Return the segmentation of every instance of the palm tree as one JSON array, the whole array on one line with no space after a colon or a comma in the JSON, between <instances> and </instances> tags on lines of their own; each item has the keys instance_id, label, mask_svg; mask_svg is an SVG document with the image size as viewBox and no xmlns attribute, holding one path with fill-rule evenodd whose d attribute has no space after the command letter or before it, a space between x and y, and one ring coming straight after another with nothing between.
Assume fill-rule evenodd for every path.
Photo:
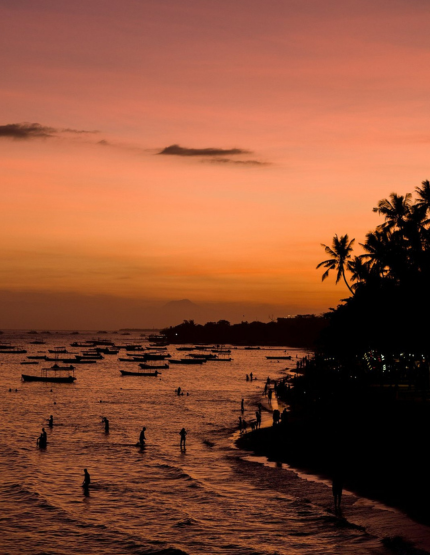
<instances>
[{"instance_id":1,"label":"palm tree","mask_svg":"<svg viewBox=\"0 0 430 555\"><path fill-rule=\"evenodd\" d=\"M426 180L422 182L422 187L417 187L415 190L418 195L419 199L416 202L416 206L423 207L425 207L426 213L430 208L430 180Z\"/></svg>"},{"instance_id":2,"label":"palm tree","mask_svg":"<svg viewBox=\"0 0 430 555\"><path fill-rule=\"evenodd\" d=\"M330 247L326 245L322 244L326 252L331 258L322 262L317 265L317 269L322 266L328 269L322 274L322 282L328 277L330 270L337 270L336 283L338 283L342 276L351 294L354 294L346 279L345 272L345 268L349 259L351 258L352 246L356 239L349 240L348 234L340 237L339 239L336 233L333 239L332 246Z\"/></svg>"},{"instance_id":3,"label":"palm tree","mask_svg":"<svg viewBox=\"0 0 430 555\"><path fill-rule=\"evenodd\" d=\"M391 193L388 199L383 199L379 201L377 207L373 207L373 212L377 212L385 216L385 222L377 227L380 229L389 229L396 228L401 230L404 226L404 224L410 213L412 200L412 196L410 192L404 196Z\"/></svg>"}]
</instances>

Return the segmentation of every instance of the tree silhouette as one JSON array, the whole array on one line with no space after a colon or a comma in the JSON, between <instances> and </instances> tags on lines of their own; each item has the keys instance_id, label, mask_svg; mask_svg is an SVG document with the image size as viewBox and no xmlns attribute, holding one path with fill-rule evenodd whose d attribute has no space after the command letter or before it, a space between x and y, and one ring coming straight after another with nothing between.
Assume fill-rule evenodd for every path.
<instances>
[{"instance_id":1,"label":"tree silhouette","mask_svg":"<svg viewBox=\"0 0 430 555\"><path fill-rule=\"evenodd\" d=\"M342 276L346 285L351 293L354 294L354 292L346 280L345 271L349 259L351 258L352 246L356 239L349 240L348 234L340 237L339 239L336 233L333 239L331 247L322 244L326 252L331 258L322 262L317 265L317 269L321 267L321 266L328 269L322 274L322 282L328 277L330 270L337 270L336 282L337 284L340 280Z\"/></svg>"}]
</instances>

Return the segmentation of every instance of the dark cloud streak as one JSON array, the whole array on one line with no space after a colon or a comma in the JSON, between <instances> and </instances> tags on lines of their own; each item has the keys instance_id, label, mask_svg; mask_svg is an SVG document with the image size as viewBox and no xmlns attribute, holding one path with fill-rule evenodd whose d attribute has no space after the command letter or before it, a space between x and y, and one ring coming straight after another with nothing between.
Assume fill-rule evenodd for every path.
<instances>
[{"instance_id":1,"label":"dark cloud streak","mask_svg":"<svg viewBox=\"0 0 430 555\"><path fill-rule=\"evenodd\" d=\"M38 123L29 123L25 122L23 123L13 123L4 125L0 125L0 138L3 138L15 140L26 140L40 138L51 138L63 133L83 134L94 133L98 131L91 131L71 129L70 128L62 129L42 125Z\"/></svg>"},{"instance_id":2,"label":"dark cloud streak","mask_svg":"<svg viewBox=\"0 0 430 555\"><path fill-rule=\"evenodd\" d=\"M269 164L271 163L257 160L234 160L227 158L213 158L215 159L208 160L206 161L211 163L228 164L247 166L264 166L271 165Z\"/></svg>"},{"instance_id":3,"label":"dark cloud streak","mask_svg":"<svg viewBox=\"0 0 430 555\"><path fill-rule=\"evenodd\" d=\"M176 144L167 147L162 150L157 154L164 155L172 155L189 157L194 156L208 156L208 157L233 155L250 154L250 151L245 150L236 148L232 149L210 148L190 148L182 147Z\"/></svg>"}]
</instances>

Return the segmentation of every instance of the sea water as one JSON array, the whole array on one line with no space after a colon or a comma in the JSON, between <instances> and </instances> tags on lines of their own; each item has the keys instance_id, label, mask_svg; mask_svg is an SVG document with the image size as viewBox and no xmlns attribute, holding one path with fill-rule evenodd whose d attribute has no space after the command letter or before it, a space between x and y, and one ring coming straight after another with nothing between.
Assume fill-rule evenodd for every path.
<instances>
[{"instance_id":1,"label":"sea water","mask_svg":"<svg viewBox=\"0 0 430 555\"><path fill-rule=\"evenodd\" d=\"M78 354L82 349L70 347L71 342L98 338L96 333L82 332L78 335L61 332L35 336L20 332L9 332L0 339L28 349L26 355L0 354L1 419L0 424L0 554L232 554L374 554L393 553L383 543L384 538L401 536L402 553L415 552L406 542L412 542L416 548L430 550L429 528L415 523L400 512L345 491L342 515L334 513L330 483L235 448L242 398L245 405L244 419L253 419L267 377L278 378L295 369L296 359L309 354L301 349L287 349L293 360L267 360L266 356L286 353L265 348L259 350L231 349L232 362L214 362L193 366L172 365L157 377L122 377L119 369L134 370L138 365L118 361L125 351L116 356L110 355L94 364L76 366L76 382L72 384L21 382L21 373L40 374L40 369L54 363L41 361L38 365L20 365L30 354L46 354L48 349L63 346ZM149 344L138 333L103 335L103 339L112 339L118 344L132 343ZM36 442L43 426L48 432L48 445L45 450L37 449ZM81 488L84 467L89 470L92 484L87 493ZM186 450L181 452L179 431L184 427L188 430ZM146 446L142 449L136 445L143 425L146 429ZM170 345L167 351L176 359L187 354ZM271 413L263 411L263 424L270 425ZM109 418L110 430L106 435L102 417ZM42 336L46 345L29 344ZM55 418L52 430L47 425L50 414ZM252 372L257 381L246 381L244 377ZM175 394L179 386L186 395Z\"/></svg>"}]
</instances>

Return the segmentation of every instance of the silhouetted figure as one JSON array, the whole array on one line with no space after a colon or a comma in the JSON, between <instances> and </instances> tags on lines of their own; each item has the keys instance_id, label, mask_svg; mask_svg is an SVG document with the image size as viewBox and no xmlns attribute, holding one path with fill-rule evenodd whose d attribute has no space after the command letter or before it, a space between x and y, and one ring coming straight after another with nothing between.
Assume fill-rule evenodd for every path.
<instances>
[{"instance_id":1,"label":"silhouetted figure","mask_svg":"<svg viewBox=\"0 0 430 555\"><path fill-rule=\"evenodd\" d=\"M242 424L242 430L245 434L247 430L247 423L245 419L243 417Z\"/></svg>"},{"instance_id":2,"label":"silhouetted figure","mask_svg":"<svg viewBox=\"0 0 430 555\"><path fill-rule=\"evenodd\" d=\"M282 413L281 416L281 424L285 426L287 425L288 419L288 413L286 408L284 408Z\"/></svg>"},{"instance_id":3,"label":"silhouetted figure","mask_svg":"<svg viewBox=\"0 0 430 555\"><path fill-rule=\"evenodd\" d=\"M244 399L242 399L241 402L241 412L244 413Z\"/></svg>"},{"instance_id":4,"label":"silhouetted figure","mask_svg":"<svg viewBox=\"0 0 430 555\"><path fill-rule=\"evenodd\" d=\"M338 470L333 476L332 487L335 509L340 509L342 496L343 486L343 482L341 474Z\"/></svg>"},{"instance_id":5,"label":"silhouetted figure","mask_svg":"<svg viewBox=\"0 0 430 555\"><path fill-rule=\"evenodd\" d=\"M107 417L103 417L102 420L103 423L104 421L105 429L105 433L108 434L109 432L109 421Z\"/></svg>"},{"instance_id":6,"label":"silhouetted figure","mask_svg":"<svg viewBox=\"0 0 430 555\"><path fill-rule=\"evenodd\" d=\"M82 488L83 486L84 490L88 490L89 486L91 482L90 476L87 470L88 469L84 469L84 479L82 484Z\"/></svg>"},{"instance_id":7,"label":"silhouetted figure","mask_svg":"<svg viewBox=\"0 0 430 555\"><path fill-rule=\"evenodd\" d=\"M241 433L243 425L242 422L242 417L239 417L239 430Z\"/></svg>"},{"instance_id":8,"label":"silhouetted figure","mask_svg":"<svg viewBox=\"0 0 430 555\"><path fill-rule=\"evenodd\" d=\"M251 371L250 376L250 380L252 383L253 379L253 374Z\"/></svg>"},{"instance_id":9,"label":"silhouetted figure","mask_svg":"<svg viewBox=\"0 0 430 555\"><path fill-rule=\"evenodd\" d=\"M276 408L273 412L273 426L277 425L279 423L280 417L280 411L277 409Z\"/></svg>"},{"instance_id":10,"label":"silhouetted figure","mask_svg":"<svg viewBox=\"0 0 430 555\"><path fill-rule=\"evenodd\" d=\"M261 412L257 411L256 414L256 429L261 428Z\"/></svg>"},{"instance_id":11,"label":"silhouetted figure","mask_svg":"<svg viewBox=\"0 0 430 555\"><path fill-rule=\"evenodd\" d=\"M46 448L47 444L47 434L44 428L42 428L42 432L37 441L37 445L41 448L43 449Z\"/></svg>"},{"instance_id":12,"label":"silhouetted figure","mask_svg":"<svg viewBox=\"0 0 430 555\"><path fill-rule=\"evenodd\" d=\"M51 429L53 426L53 415L50 415L49 422L48 420L48 425Z\"/></svg>"},{"instance_id":13,"label":"silhouetted figure","mask_svg":"<svg viewBox=\"0 0 430 555\"><path fill-rule=\"evenodd\" d=\"M246 379L247 383L249 380L249 376L250 375L246 374Z\"/></svg>"},{"instance_id":14,"label":"silhouetted figure","mask_svg":"<svg viewBox=\"0 0 430 555\"><path fill-rule=\"evenodd\" d=\"M145 435L146 427L143 427L140 433L139 440L140 445L143 446L145 443L145 439L146 441Z\"/></svg>"},{"instance_id":15,"label":"silhouetted figure","mask_svg":"<svg viewBox=\"0 0 430 555\"><path fill-rule=\"evenodd\" d=\"M180 440L180 445L181 449L185 450L186 444L186 437L187 433L185 429L183 427L179 433L181 439Z\"/></svg>"},{"instance_id":16,"label":"silhouetted figure","mask_svg":"<svg viewBox=\"0 0 430 555\"><path fill-rule=\"evenodd\" d=\"M180 396L181 394L181 387L178 387L177 390L177 395Z\"/></svg>"}]
</instances>

